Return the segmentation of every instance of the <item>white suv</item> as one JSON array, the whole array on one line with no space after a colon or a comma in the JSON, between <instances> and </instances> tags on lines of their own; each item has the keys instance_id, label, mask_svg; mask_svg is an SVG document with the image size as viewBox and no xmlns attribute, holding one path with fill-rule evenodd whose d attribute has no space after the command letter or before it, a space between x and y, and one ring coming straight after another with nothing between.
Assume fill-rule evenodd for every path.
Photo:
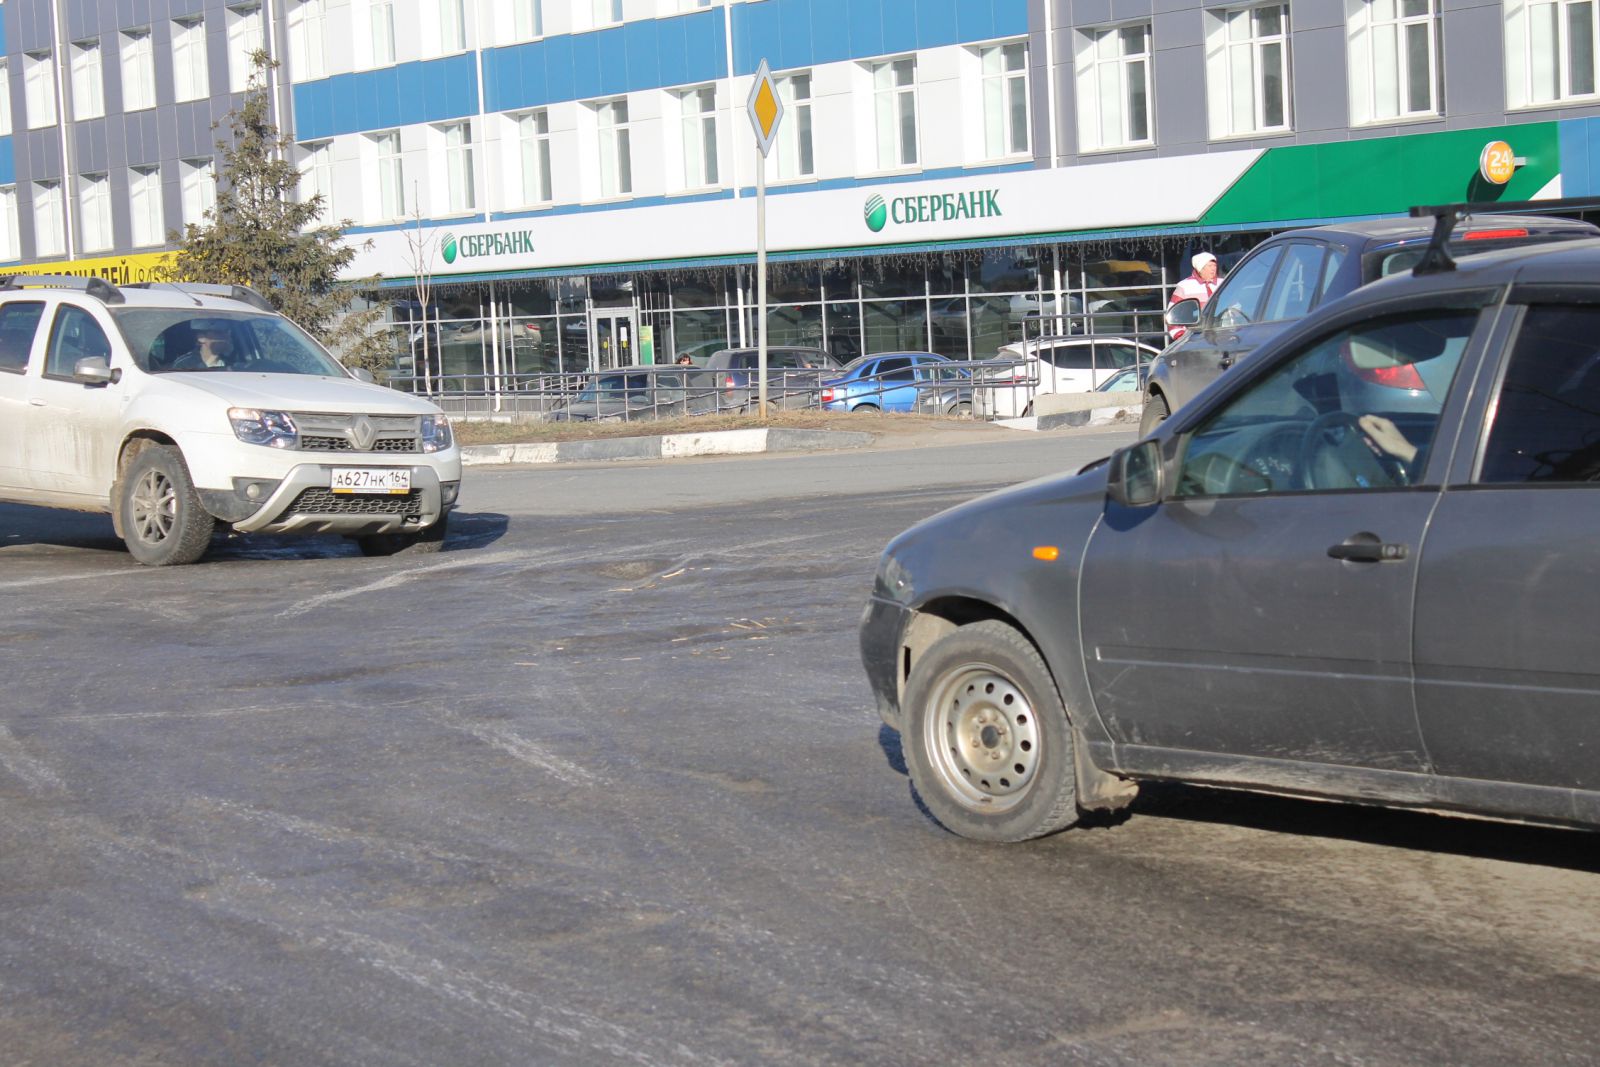
<instances>
[{"instance_id":1,"label":"white suv","mask_svg":"<svg viewBox=\"0 0 1600 1067\"><path fill-rule=\"evenodd\" d=\"M206 550L218 521L241 533L331 533L353 537L368 556L439 549L448 515L460 491L461 459L446 416L431 403L377 385L363 372L350 372L249 288L185 284L111 285L97 278L13 277L0 280L0 502L108 512L134 558L150 566L195 562Z\"/></svg>"}]
</instances>

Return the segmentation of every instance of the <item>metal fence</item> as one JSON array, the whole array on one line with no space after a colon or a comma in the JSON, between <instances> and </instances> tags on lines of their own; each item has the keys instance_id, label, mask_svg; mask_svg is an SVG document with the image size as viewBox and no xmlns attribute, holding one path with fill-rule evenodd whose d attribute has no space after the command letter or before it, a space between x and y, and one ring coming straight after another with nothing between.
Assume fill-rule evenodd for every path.
<instances>
[{"instance_id":1,"label":"metal fence","mask_svg":"<svg viewBox=\"0 0 1600 1067\"><path fill-rule=\"evenodd\" d=\"M770 409L909 412L997 420L1030 414L1039 392L1080 392L1107 386L1132 392L1140 388L1156 345L1141 346L1135 339L1076 336L1026 340L1001 357L983 361L957 361L845 378L840 369L768 369L768 401ZM460 418L559 421L632 421L754 411L757 405L756 371L744 369L718 369L673 365L627 367L587 373L483 374L390 378L391 387L429 397L449 414Z\"/></svg>"}]
</instances>

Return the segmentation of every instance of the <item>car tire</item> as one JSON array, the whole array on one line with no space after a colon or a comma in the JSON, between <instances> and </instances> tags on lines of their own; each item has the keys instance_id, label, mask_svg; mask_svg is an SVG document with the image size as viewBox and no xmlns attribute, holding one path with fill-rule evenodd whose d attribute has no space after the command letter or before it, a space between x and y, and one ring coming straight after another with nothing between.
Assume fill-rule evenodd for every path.
<instances>
[{"instance_id":1,"label":"car tire","mask_svg":"<svg viewBox=\"0 0 1600 1067\"><path fill-rule=\"evenodd\" d=\"M1170 416L1170 409L1167 400L1160 394L1152 394L1145 399L1140 424L1140 434L1141 438L1148 436L1163 422Z\"/></svg>"},{"instance_id":2,"label":"car tire","mask_svg":"<svg viewBox=\"0 0 1600 1067\"><path fill-rule=\"evenodd\" d=\"M866 413L875 414L880 412L879 406L871 403L861 403L850 409L852 413Z\"/></svg>"},{"instance_id":3,"label":"car tire","mask_svg":"<svg viewBox=\"0 0 1600 1067\"><path fill-rule=\"evenodd\" d=\"M198 561L208 548L217 520L204 509L180 452L173 446L153 445L144 449L133 459L121 480L118 503L120 524L128 551L139 563L150 566L184 565Z\"/></svg>"},{"instance_id":4,"label":"car tire","mask_svg":"<svg viewBox=\"0 0 1600 1067\"><path fill-rule=\"evenodd\" d=\"M962 401L953 405L947 410L947 414L959 418L971 418L973 415L973 408L970 402Z\"/></svg>"},{"instance_id":5,"label":"car tire","mask_svg":"<svg viewBox=\"0 0 1600 1067\"><path fill-rule=\"evenodd\" d=\"M933 818L949 831L968 838L997 842L1019 842L1058 832L1079 820L1073 734L1049 669L1032 643L1012 626L989 619L960 628L936 641L915 663L907 683L903 704L906 734L903 751L915 792Z\"/></svg>"},{"instance_id":6,"label":"car tire","mask_svg":"<svg viewBox=\"0 0 1600 1067\"><path fill-rule=\"evenodd\" d=\"M362 554L369 557L384 557L398 555L420 555L437 553L442 550L448 530L448 512L430 526L415 532L393 533L364 536L355 538Z\"/></svg>"}]
</instances>

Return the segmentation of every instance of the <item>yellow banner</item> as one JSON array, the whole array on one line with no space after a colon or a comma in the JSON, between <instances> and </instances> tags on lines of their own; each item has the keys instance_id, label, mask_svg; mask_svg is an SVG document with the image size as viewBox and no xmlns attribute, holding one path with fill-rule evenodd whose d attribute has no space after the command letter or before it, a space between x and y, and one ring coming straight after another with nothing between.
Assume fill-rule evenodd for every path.
<instances>
[{"instance_id":1,"label":"yellow banner","mask_svg":"<svg viewBox=\"0 0 1600 1067\"><path fill-rule=\"evenodd\" d=\"M0 275L67 275L83 277L99 277L114 285L155 280L155 275L158 269L169 264L174 255L171 251L120 256L0 267Z\"/></svg>"}]
</instances>

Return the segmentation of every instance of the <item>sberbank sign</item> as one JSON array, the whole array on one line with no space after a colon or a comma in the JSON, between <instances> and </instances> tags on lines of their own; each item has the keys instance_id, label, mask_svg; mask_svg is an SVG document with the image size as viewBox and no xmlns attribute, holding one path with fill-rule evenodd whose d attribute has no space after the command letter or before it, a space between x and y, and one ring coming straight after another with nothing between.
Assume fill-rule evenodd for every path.
<instances>
[{"instance_id":1,"label":"sberbank sign","mask_svg":"<svg viewBox=\"0 0 1600 1067\"><path fill-rule=\"evenodd\" d=\"M987 189L961 193L934 194L900 197L886 201L883 196L875 194L865 204L863 216L867 226L874 233L881 232L890 221L899 224L917 224L970 219L1000 218L1003 214L998 202L998 189Z\"/></svg>"},{"instance_id":2,"label":"sberbank sign","mask_svg":"<svg viewBox=\"0 0 1600 1067\"><path fill-rule=\"evenodd\" d=\"M459 258L472 258L534 253L535 249L532 231L523 230L471 235L459 237L452 233L443 234L442 254L446 264L452 264Z\"/></svg>"}]
</instances>

